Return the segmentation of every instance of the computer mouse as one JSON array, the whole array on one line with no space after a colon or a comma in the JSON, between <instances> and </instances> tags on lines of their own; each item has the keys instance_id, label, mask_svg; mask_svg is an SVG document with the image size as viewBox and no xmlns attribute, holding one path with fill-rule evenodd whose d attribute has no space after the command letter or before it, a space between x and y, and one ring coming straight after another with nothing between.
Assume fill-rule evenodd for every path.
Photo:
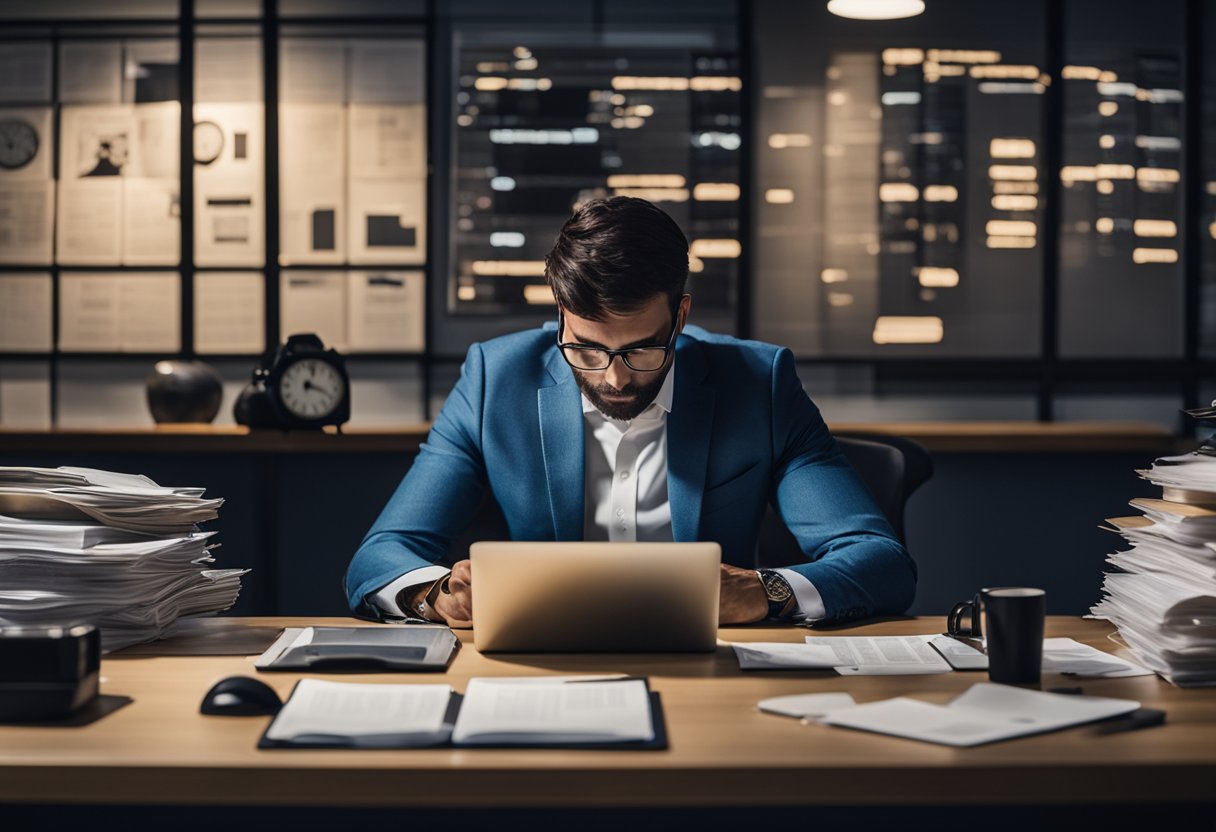
<instances>
[{"instance_id":1,"label":"computer mouse","mask_svg":"<svg viewBox=\"0 0 1216 832\"><path fill-rule=\"evenodd\" d=\"M233 676L222 679L210 688L202 700L200 712L206 715L237 716L248 716L276 714L282 707L282 701L274 689L260 680L245 676Z\"/></svg>"}]
</instances>

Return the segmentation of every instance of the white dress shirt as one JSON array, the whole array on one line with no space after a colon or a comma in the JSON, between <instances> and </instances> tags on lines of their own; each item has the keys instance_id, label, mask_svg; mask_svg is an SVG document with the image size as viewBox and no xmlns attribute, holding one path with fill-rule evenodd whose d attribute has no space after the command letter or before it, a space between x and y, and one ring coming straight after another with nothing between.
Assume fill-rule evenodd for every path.
<instances>
[{"instance_id":1,"label":"white dress shirt","mask_svg":"<svg viewBox=\"0 0 1216 832\"><path fill-rule=\"evenodd\" d=\"M588 541L671 541L673 534L667 484L667 417L672 408L675 370L674 362L654 401L632 421L621 421L605 417L583 394L585 482L584 539ZM406 573L377 592L373 598L376 605L392 615L402 615L395 598L402 589L432 582L451 571L438 565L419 568ZM793 618L801 620L817 620L827 615L820 593L807 578L789 569L776 569L792 587L797 605Z\"/></svg>"}]
</instances>

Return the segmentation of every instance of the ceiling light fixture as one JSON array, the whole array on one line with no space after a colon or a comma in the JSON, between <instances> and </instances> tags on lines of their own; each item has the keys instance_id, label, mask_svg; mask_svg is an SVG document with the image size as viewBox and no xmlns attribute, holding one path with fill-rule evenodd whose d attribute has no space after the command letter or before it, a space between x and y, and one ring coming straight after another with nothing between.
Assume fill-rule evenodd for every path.
<instances>
[{"instance_id":1,"label":"ceiling light fixture","mask_svg":"<svg viewBox=\"0 0 1216 832\"><path fill-rule=\"evenodd\" d=\"M912 17L923 13L925 9L924 0L829 0L827 7L828 11L842 17L866 20L888 20Z\"/></svg>"}]
</instances>

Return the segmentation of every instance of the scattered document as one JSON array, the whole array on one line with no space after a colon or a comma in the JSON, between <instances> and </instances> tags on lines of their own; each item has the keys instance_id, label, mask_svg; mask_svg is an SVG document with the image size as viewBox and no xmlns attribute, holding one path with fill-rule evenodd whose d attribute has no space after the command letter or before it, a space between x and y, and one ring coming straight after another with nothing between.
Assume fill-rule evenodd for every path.
<instances>
[{"instance_id":1,"label":"scattered document","mask_svg":"<svg viewBox=\"0 0 1216 832\"><path fill-rule=\"evenodd\" d=\"M381 626L287 628L277 641L254 662L259 670L278 670L307 669L322 670L361 667L371 670L399 671L408 670L442 669L448 664L460 642L447 626Z\"/></svg>"},{"instance_id":2,"label":"scattered document","mask_svg":"<svg viewBox=\"0 0 1216 832\"><path fill-rule=\"evenodd\" d=\"M835 669L839 662L837 653L829 647L802 643L768 642L754 642L750 643L731 643L741 670L788 669Z\"/></svg>"},{"instance_id":3,"label":"scattered document","mask_svg":"<svg viewBox=\"0 0 1216 832\"><path fill-rule=\"evenodd\" d=\"M951 666L928 642L940 636L932 634L911 636L867 637L836 636L832 637L807 636L804 644L790 643L732 643L741 669L832 669L841 675L916 675L951 672Z\"/></svg>"},{"instance_id":4,"label":"scattered document","mask_svg":"<svg viewBox=\"0 0 1216 832\"><path fill-rule=\"evenodd\" d=\"M265 740L295 744L338 745L369 748L423 746L443 744L450 738L451 726L446 719L453 688L444 684L410 684L406 685L345 683L306 678L299 682L286 703L266 731Z\"/></svg>"},{"instance_id":5,"label":"scattered document","mask_svg":"<svg viewBox=\"0 0 1216 832\"><path fill-rule=\"evenodd\" d=\"M769 698L758 701L757 708L763 712L801 719L817 719L826 715L832 711L855 706L855 700L847 693L828 693L799 694Z\"/></svg>"},{"instance_id":6,"label":"scattered document","mask_svg":"<svg viewBox=\"0 0 1216 832\"><path fill-rule=\"evenodd\" d=\"M655 739L650 694L645 680L534 682L520 684L488 678L474 678L469 682L452 737L454 744L561 744L646 742Z\"/></svg>"},{"instance_id":7,"label":"scattered document","mask_svg":"<svg viewBox=\"0 0 1216 832\"><path fill-rule=\"evenodd\" d=\"M1141 707L1137 701L1084 696L1055 694L990 683L979 683L944 706L904 697L862 704L855 707L831 711L820 721L825 724L868 731L958 747L970 746L1050 731L1131 713Z\"/></svg>"},{"instance_id":8,"label":"scattered document","mask_svg":"<svg viewBox=\"0 0 1216 832\"><path fill-rule=\"evenodd\" d=\"M1044 640L1042 670L1047 672L1103 678L1117 678L1150 675L1154 672L1115 655L1110 654L1068 638L1049 638Z\"/></svg>"}]
</instances>

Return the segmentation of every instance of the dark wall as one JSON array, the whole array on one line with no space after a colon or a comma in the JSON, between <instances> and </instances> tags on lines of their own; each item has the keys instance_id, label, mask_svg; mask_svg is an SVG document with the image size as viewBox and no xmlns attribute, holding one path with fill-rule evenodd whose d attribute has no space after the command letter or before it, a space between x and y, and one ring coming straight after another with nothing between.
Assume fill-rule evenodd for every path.
<instances>
[{"instance_id":1,"label":"dark wall","mask_svg":"<svg viewBox=\"0 0 1216 832\"><path fill-rule=\"evenodd\" d=\"M944 615L954 601L968 597L981 586L1019 584L1045 587L1050 614L1083 614L1098 597L1104 558L1121 541L1098 527L1103 518L1136 513L1126 505L1133 496L1153 496L1153 488L1133 473L1150 462L1147 454L1016 454L968 453L934 455L936 473L910 500L906 519L908 546L921 571L913 614ZM79 465L146 474L164 485L201 486L226 500L215 523L218 567L251 567L234 614L345 615L347 610L340 583L348 560L410 464L410 457L368 454L233 455L135 454L119 455L31 455L3 460L6 465Z\"/></svg>"}]
</instances>

